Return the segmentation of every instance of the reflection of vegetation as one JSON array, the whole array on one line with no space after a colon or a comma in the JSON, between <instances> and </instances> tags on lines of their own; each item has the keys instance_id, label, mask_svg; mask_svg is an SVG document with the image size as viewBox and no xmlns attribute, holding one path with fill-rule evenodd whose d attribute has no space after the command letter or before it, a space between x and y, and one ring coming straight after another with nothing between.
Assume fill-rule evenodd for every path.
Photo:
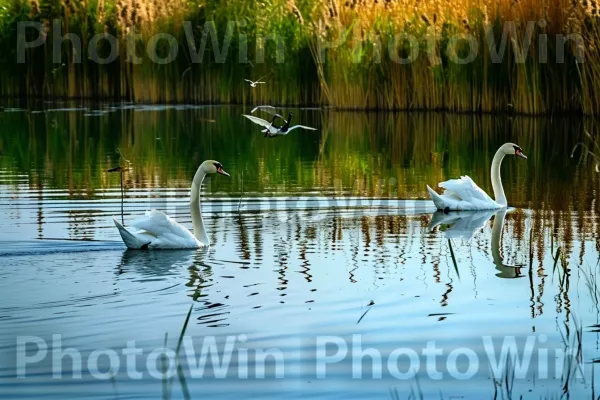
<instances>
[{"instance_id":1,"label":"reflection of vegetation","mask_svg":"<svg viewBox=\"0 0 600 400\"><path fill-rule=\"evenodd\" d=\"M118 174L107 174L106 170L119 164L119 155L114 149L121 149L132 164L126 175L128 188L168 186L186 188L198 164L208 158L219 159L232 173L232 182L214 180L210 184L213 190L241 193L242 189L248 194L295 193L299 191L327 194L401 198L428 198L424 184L434 185L444 179L468 174L486 191L491 192L489 168L493 154L501 143L511 140L521 145L530 157L527 161L510 159L503 168L503 179L510 204L557 212L567 211L571 204L577 204L577 210L589 208L597 182L592 172L569 161L570 151L583 135L584 121L521 119L514 120L458 116L450 118L441 115L325 113L317 114L299 111L299 120L321 127L321 132L299 133L282 139L264 140L253 126L239 118L239 110L228 108L206 108L183 111L166 110L161 112L125 110L98 117L84 117L82 112L34 114L6 113L0 115L0 150L5 157L0 158L0 167L29 174L44 187L69 188L70 196L93 197L95 188L119 187ZM218 125L205 121L218 119Z\"/></svg>"},{"instance_id":2,"label":"reflection of vegetation","mask_svg":"<svg viewBox=\"0 0 600 400\"><path fill-rule=\"evenodd\" d=\"M512 110L532 114L564 112L598 113L600 106L598 84L600 57L596 48L600 32L597 21L598 11L594 2L559 0L550 5L540 1L512 1L506 0L441 2L432 0L380 1L303 0L219 1L193 0L95 0L80 2L69 0L4 0L0 9L0 47L3 60L3 73L0 79L0 93L4 95L57 96L111 98L158 102L189 101L208 103L276 102L290 104L317 103L356 108L454 110L479 112ZM50 39L41 47L26 49L28 62L25 68L16 62L17 22L27 20L40 21L48 30L48 39L55 33L51 20L61 18L61 34L76 33L84 45L82 62L74 63L78 55L65 43L57 53L63 55L59 63L53 63L54 48ZM109 33L118 38L120 56L116 61L103 65L90 61L87 47L97 33ZM173 48L180 54L173 62L162 64L151 62L145 53L151 37L158 32L169 34L179 45L164 39L156 43L157 58L167 59ZM269 84L253 91L243 84L243 78L255 78L269 74ZM218 47L209 42L199 55L202 37L208 38L209 26L219 39ZM110 51L108 40L98 42L98 56L107 59ZM274 36L284 45L283 62L278 57ZM196 47L188 48L185 26ZM231 40L226 54L223 43L227 35ZM228 56L215 57L212 50ZM504 50L498 50L502 41L506 46ZM330 47L324 57L323 47ZM136 43L134 33L141 36ZM477 55L469 62L469 54Z\"/></svg>"},{"instance_id":3,"label":"reflection of vegetation","mask_svg":"<svg viewBox=\"0 0 600 400\"><path fill-rule=\"evenodd\" d=\"M99 117L85 117L82 112L0 113L0 169L29 176L29 186L43 197L42 188L65 188L70 199L96 199L107 189L119 190L119 174L109 174L106 170L119 164L118 148L132 163L125 177L128 196L133 196L148 188L171 187L187 188L199 162L211 158L221 161L232 175L232 180L213 180L208 183L210 192L238 197L242 190L242 175L244 197L277 195L312 194L342 196L346 195L406 199L428 199L424 184L434 185L442 180L468 173L485 191L491 192L489 166L496 147L508 140L519 143L530 157L527 161L512 159L504 163L502 175L509 201L512 206L531 208L533 229L541 233L550 224L550 243L541 235L534 235L536 258L541 259L549 247L561 246L563 254L571 254L574 240L578 235L584 240L600 236L600 227L591 216L598 215L600 203L592 201L600 188L596 173L590 168L577 166L577 157L570 159L573 145L588 138L583 129L593 132L598 128L592 121L553 120L518 118L514 120L483 117L412 114L385 114L295 111L300 121L320 128L319 132L305 132L267 141L258 133L256 127L241 118L239 109L206 107L181 111L142 111L130 109L108 113ZM519 241L524 239L527 214L517 211L507 215L507 223L514 225L514 234ZM381 217L379 224L386 226L387 217ZM10 178L2 178L4 184L11 184ZM388 229L399 229L395 224Z\"/></svg>"},{"instance_id":4,"label":"reflection of vegetation","mask_svg":"<svg viewBox=\"0 0 600 400\"><path fill-rule=\"evenodd\" d=\"M586 131L584 131L586 136L585 141L580 142L575 145L572 152L571 157L575 154L576 150L580 148L582 149L580 161L582 160L587 161L587 158L590 157L594 160L595 164L595 168L596 172L600 172L600 144Z\"/></svg>"}]
</instances>

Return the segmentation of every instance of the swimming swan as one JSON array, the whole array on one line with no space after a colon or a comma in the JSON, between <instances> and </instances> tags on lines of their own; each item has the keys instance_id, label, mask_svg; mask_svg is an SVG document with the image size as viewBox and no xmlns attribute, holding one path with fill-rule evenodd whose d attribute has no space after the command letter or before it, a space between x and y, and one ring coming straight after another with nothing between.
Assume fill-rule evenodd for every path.
<instances>
[{"instance_id":1,"label":"swimming swan","mask_svg":"<svg viewBox=\"0 0 600 400\"><path fill-rule=\"evenodd\" d=\"M129 249L188 249L208 246L210 242L205 231L200 208L200 191L202 183L206 175L216 173L226 176L230 176L223 168L222 164L213 160L207 160L200 165L196 172L191 185L190 206L194 234L161 211L153 210L147 211L145 215L133 221L131 225L132 230L126 228L114 218L113 218L123 241Z\"/></svg>"},{"instance_id":2,"label":"swimming swan","mask_svg":"<svg viewBox=\"0 0 600 400\"><path fill-rule=\"evenodd\" d=\"M439 187L445 188L444 194L440 195L434 191L431 187L427 186L430 195L437 209L446 211L463 210L490 210L508 207L501 180L500 169L502 161L506 155L515 155L524 159L528 158L523 153L521 147L512 143L506 143L499 148L493 159L491 167L491 175L492 185L495 197L495 201L490 198L485 192L474 183L470 177L464 176L459 179L454 179L439 183Z\"/></svg>"}]
</instances>

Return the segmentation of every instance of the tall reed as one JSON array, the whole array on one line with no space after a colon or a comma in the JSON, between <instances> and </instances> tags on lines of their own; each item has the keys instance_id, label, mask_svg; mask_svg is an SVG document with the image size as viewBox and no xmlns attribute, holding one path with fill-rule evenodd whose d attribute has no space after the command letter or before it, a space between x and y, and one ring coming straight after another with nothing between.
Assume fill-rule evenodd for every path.
<instances>
[{"instance_id":1,"label":"tall reed","mask_svg":"<svg viewBox=\"0 0 600 400\"><path fill-rule=\"evenodd\" d=\"M600 110L600 54L595 47L600 43L599 8L596 0L456 0L272 0L213 2L202 0L88 0L80 2L69 0L4 0L0 12L0 59L4 72L0 78L0 95L23 97L75 97L121 99L145 102L316 104L355 109L443 110L465 112L516 112L530 114L579 113L596 115ZM48 31L45 46L26 49L26 65L16 64L17 23L26 20L42 22ZM119 58L102 66L89 59L87 52L90 41L97 33L109 33L119 40ZM148 45L156 33L167 33L177 40L177 57L170 63L156 64L147 55ZM53 63L52 39L55 18L60 20L61 34L76 33L83 43L82 63L74 63L78 56L67 41L60 47L61 63ZM217 60L209 37L200 63L193 57L212 22L218 34L220 51L226 34L232 37L226 58ZM268 83L254 90L245 84L243 78L257 78L266 74ZM167 39L155 43L158 57L168 57L170 49ZM264 40L277 34L284 46L283 61L278 63L275 40ZM504 55L494 62L503 33L507 33ZM100 56L106 57L110 50L108 42L103 40L98 43ZM189 24L196 48L189 48L185 28ZM472 51L477 53L469 63L461 63ZM133 50L140 63L131 63ZM134 34L140 34L138 41L127 40Z\"/></svg>"}]
</instances>

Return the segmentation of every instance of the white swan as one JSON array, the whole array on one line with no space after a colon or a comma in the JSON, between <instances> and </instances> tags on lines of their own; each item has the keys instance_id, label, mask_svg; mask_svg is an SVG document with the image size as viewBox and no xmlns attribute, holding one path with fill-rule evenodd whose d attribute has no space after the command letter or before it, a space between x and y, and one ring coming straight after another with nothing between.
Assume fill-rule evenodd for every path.
<instances>
[{"instance_id":1,"label":"white swan","mask_svg":"<svg viewBox=\"0 0 600 400\"><path fill-rule=\"evenodd\" d=\"M506 143L499 148L493 159L491 167L491 177L492 185L495 197L495 201L493 200L467 176L442 182L438 186L445 189L444 193L440 195L434 191L431 187L427 186L430 195L437 209L446 211L463 210L490 210L503 208L507 206L507 202L501 181L500 168L503 158L507 155L515 155L522 158L527 158L523 153L521 147L512 143Z\"/></svg>"},{"instance_id":2,"label":"white swan","mask_svg":"<svg viewBox=\"0 0 600 400\"><path fill-rule=\"evenodd\" d=\"M226 176L230 176L223 168L222 164L213 160L207 160L200 165L192 181L190 197L190 205L194 234L189 230L162 212L157 210L147 211L145 215L133 221L131 225L134 230L130 230L126 228L114 218L113 218L123 241L129 249L187 249L208 246L210 242L205 231L200 208L200 191L202 183L206 175L216 173Z\"/></svg>"}]
</instances>

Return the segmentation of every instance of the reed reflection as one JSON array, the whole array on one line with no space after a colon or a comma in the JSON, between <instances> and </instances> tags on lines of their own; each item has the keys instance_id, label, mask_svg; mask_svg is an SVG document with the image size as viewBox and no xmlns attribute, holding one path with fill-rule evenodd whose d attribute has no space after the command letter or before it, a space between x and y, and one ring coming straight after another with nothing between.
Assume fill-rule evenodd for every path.
<instances>
[{"instance_id":1,"label":"reed reflection","mask_svg":"<svg viewBox=\"0 0 600 400\"><path fill-rule=\"evenodd\" d=\"M10 113L0 114L0 187L15 204L5 212L19 223L35 226L34 238L111 239L112 217L120 212L120 180L118 174L106 173L125 156L132 164L124 175L126 219L143 212L148 203L184 208L189 182L200 161L215 155L234 172L231 182L211 181L206 187L206 196L231 199L206 208L213 243L220 246L236 245L226 250L257 268L269 260L276 265L278 294L290 294L299 270L304 284L318 283L317 267L325 255L346 257L349 264L344 280L360 285L372 271L378 279L392 272L401 276L414 260L439 285L450 285L442 267L447 235L470 240L473 246L459 255L473 261L472 252L492 251L491 258L501 278L522 276L519 266L532 248L535 315L543 313L542 296L548 288L548 255L560 247L563 255L556 266L568 272L570 262L585 263L586 244L600 238L600 202L595 201L600 185L592 160L586 158L581 145L571 154L576 143L583 142L591 149L600 126L591 120L509 118L397 113L359 113L298 110L305 124L322 128L311 135L291 135L280 141L268 141L243 127L242 108L166 109L138 112L131 108L116 108L101 119L86 118L83 112L53 112L51 120L42 114ZM437 224L436 217L423 214L398 201L428 199L424 186L466 173L490 192L489 163L498 145L507 141L518 142L530 156L527 163L510 163L503 167L503 180L510 204L520 208L504 215L495 215L491 234L459 233L461 224L478 226L490 217L483 216L454 221L455 229L441 234L429 233L428 225ZM189 261L191 287L210 284L210 267ZM312 206L296 203L283 214L273 199L300 197L319 198L323 204ZM157 260L136 261L138 256L126 256L121 271ZM561 275L561 308L569 302L565 292L570 274ZM359 211L338 211L360 198ZM378 208L371 202L381 197L390 203ZM154 272L169 274L168 260ZM188 214L181 214L182 223L189 224ZM198 299L207 293L201 290Z\"/></svg>"}]
</instances>

